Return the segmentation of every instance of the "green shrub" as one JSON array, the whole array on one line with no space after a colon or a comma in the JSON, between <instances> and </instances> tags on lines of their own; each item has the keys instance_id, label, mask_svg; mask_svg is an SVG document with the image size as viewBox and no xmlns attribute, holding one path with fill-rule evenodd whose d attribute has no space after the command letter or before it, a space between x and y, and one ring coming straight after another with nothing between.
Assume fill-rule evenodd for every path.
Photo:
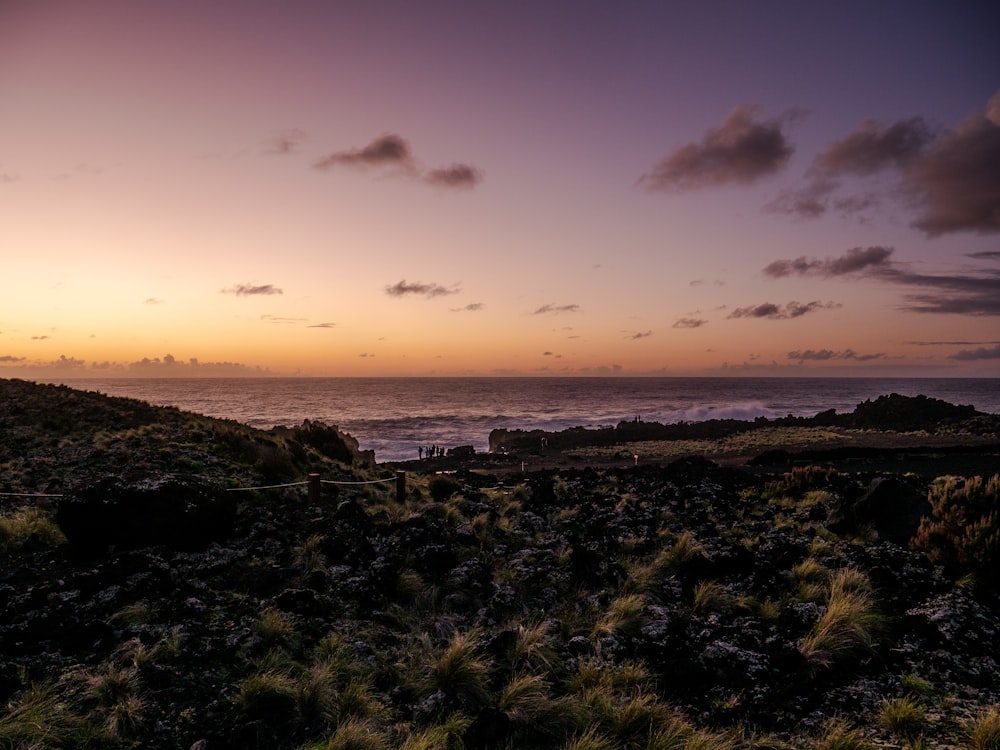
<instances>
[{"instance_id":1,"label":"green shrub","mask_svg":"<svg viewBox=\"0 0 1000 750\"><path fill-rule=\"evenodd\" d=\"M932 562L941 564L957 578L966 575L971 576L975 584L994 591L1000 588L1000 478L1000 474L986 480L978 476L967 479L950 476L937 479L927 495L931 505L931 515L922 519L919 529L911 543L914 548L924 551Z\"/></svg>"},{"instance_id":2,"label":"green shrub","mask_svg":"<svg viewBox=\"0 0 1000 750\"><path fill-rule=\"evenodd\" d=\"M245 715L249 718L270 723L285 721L295 717L298 706L298 697L295 682L287 675L272 671L266 671L246 677L239 685L238 704Z\"/></svg>"},{"instance_id":3,"label":"green shrub","mask_svg":"<svg viewBox=\"0 0 1000 750\"><path fill-rule=\"evenodd\" d=\"M971 750L1000 750L1000 706L994 705L983 709L974 717L966 722L965 729L968 739L967 747Z\"/></svg>"},{"instance_id":4,"label":"green shrub","mask_svg":"<svg viewBox=\"0 0 1000 750\"><path fill-rule=\"evenodd\" d=\"M880 715L880 722L884 728L893 734L904 738L913 739L917 737L925 727L926 711L919 701L909 695L901 698L891 698L883 700Z\"/></svg>"},{"instance_id":5,"label":"green shrub","mask_svg":"<svg viewBox=\"0 0 1000 750\"><path fill-rule=\"evenodd\" d=\"M432 479L429 483L428 490L432 498L436 502L443 502L447 500L455 494L462 490L462 485L454 479L444 476L440 476Z\"/></svg>"},{"instance_id":6,"label":"green shrub","mask_svg":"<svg viewBox=\"0 0 1000 750\"><path fill-rule=\"evenodd\" d=\"M42 542L47 546L57 546L66 542L64 534L49 515L37 508L26 508L5 516L0 516L0 551L7 551L20 548L27 541L33 538Z\"/></svg>"},{"instance_id":7,"label":"green shrub","mask_svg":"<svg viewBox=\"0 0 1000 750\"><path fill-rule=\"evenodd\" d=\"M445 647L440 650L429 649L425 642L424 673L418 686L425 696L440 691L446 696L469 706L480 706L489 702L488 678L490 670L488 662L477 654L477 634L473 632L467 633L456 633Z\"/></svg>"},{"instance_id":8,"label":"green shrub","mask_svg":"<svg viewBox=\"0 0 1000 750\"><path fill-rule=\"evenodd\" d=\"M859 730L853 727L844 719L836 717L827 721L816 741L814 746L815 750L871 750L873 747Z\"/></svg>"},{"instance_id":9,"label":"green shrub","mask_svg":"<svg viewBox=\"0 0 1000 750\"><path fill-rule=\"evenodd\" d=\"M831 579L826 607L810 633L799 642L799 652L814 666L828 667L835 661L857 650L870 651L874 648L876 638L884 626L884 619L876 610L870 587L862 584L862 580L867 581L857 570L848 568L835 572Z\"/></svg>"}]
</instances>

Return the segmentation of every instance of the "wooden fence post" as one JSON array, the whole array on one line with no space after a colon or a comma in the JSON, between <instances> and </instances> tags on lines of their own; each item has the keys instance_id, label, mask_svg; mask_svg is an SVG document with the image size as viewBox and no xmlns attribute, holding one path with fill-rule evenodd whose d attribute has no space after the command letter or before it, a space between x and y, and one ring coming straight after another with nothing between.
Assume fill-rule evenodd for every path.
<instances>
[{"instance_id":1,"label":"wooden fence post","mask_svg":"<svg viewBox=\"0 0 1000 750\"><path fill-rule=\"evenodd\" d=\"M320 498L321 485L320 482L320 473L310 473L308 476L308 498L311 503L315 504L319 502Z\"/></svg>"},{"instance_id":2,"label":"wooden fence post","mask_svg":"<svg viewBox=\"0 0 1000 750\"><path fill-rule=\"evenodd\" d=\"M400 504L404 503L406 494L406 475L405 471L396 471L396 499Z\"/></svg>"}]
</instances>

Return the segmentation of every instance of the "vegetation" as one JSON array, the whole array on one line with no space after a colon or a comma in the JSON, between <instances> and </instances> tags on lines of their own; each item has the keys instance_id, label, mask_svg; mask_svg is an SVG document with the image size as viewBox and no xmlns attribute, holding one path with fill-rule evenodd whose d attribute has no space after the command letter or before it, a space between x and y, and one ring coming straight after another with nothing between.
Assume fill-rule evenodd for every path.
<instances>
[{"instance_id":1,"label":"vegetation","mask_svg":"<svg viewBox=\"0 0 1000 750\"><path fill-rule=\"evenodd\" d=\"M872 485L873 474L820 464L745 472L689 457L663 467L552 470L513 476L408 474L405 496L396 496L394 483L357 484L386 477L328 428L261 432L230 423L57 388L14 385L11 398L0 391L0 491L72 495L107 474L145 479L165 470L238 491L232 528L201 544L111 545L95 549L68 540L56 520L62 499L16 497L0 505L0 748L175 748L204 742L211 748L585 749L646 750L932 747L998 748L1000 744L1000 667L984 656L1000 629L1000 605L989 576L998 480L952 477L921 485L932 502L912 548L880 540L877 522L845 528L831 521ZM351 484L324 486L318 500L296 483L313 470ZM297 486L251 490L279 479Z\"/></svg>"}]
</instances>

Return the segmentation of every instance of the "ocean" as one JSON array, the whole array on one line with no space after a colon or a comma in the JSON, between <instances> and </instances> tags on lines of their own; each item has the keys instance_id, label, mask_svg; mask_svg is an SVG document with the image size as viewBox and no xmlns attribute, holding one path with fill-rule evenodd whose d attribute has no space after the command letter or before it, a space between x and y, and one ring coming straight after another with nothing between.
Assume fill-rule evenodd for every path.
<instances>
[{"instance_id":1,"label":"ocean","mask_svg":"<svg viewBox=\"0 0 1000 750\"><path fill-rule=\"evenodd\" d=\"M488 451L488 435L494 428L559 430L579 426L595 428L637 418L661 423L726 418L750 420L756 417L811 416L831 408L841 413L852 411L858 403L892 393L939 398L954 404L970 404L987 413L1000 413L1000 379L780 378L620 378L532 377L528 378L176 378L154 379L72 379L60 381L71 387L142 400L267 429L276 425L295 426L307 419L334 425L355 437L363 450L374 450L377 462L417 459L419 448L472 445L478 453Z\"/></svg>"}]
</instances>

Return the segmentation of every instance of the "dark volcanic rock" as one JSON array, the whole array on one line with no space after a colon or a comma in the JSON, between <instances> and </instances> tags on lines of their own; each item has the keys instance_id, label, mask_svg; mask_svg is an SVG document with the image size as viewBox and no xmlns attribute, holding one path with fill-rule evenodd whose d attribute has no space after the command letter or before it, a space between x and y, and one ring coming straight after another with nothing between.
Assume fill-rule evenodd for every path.
<instances>
[{"instance_id":1,"label":"dark volcanic rock","mask_svg":"<svg viewBox=\"0 0 1000 750\"><path fill-rule=\"evenodd\" d=\"M61 499L55 520L71 544L83 549L100 550L112 546L130 548L163 545L176 549L197 549L224 538L232 532L237 505L231 493L193 478L173 475L145 475L126 478L110 477L79 490Z\"/></svg>"}]
</instances>

